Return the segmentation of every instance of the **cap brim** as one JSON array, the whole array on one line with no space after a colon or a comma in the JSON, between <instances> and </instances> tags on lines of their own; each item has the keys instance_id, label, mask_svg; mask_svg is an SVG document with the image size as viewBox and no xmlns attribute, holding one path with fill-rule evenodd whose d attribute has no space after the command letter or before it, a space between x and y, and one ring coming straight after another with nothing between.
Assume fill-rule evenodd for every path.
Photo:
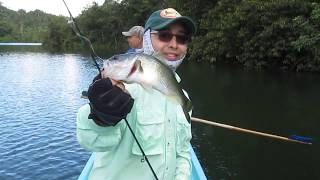
<instances>
[{"instance_id":1,"label":"cap brim","mask_svg":"<svg viewBox=\"0 0 320 180\"><path fill-rule=\"evenodd\" d=\"M186 26L187 29L193 36L196 32L196 26L192 19L188 17L184 16L180 16L182 17L178 17L174 19L170 20L158 25L158 26L153 27L152 29L156 30L160 30L168 28L171 24L177 23L181 23L182 25Z\"/></svg>"},{"instance_id":2,"label":"cap brim","mask_svg":"<svg viewBox=\"0 0 320 180\"><path fill-rule=\"evenodd\" d=\"M127 36L132 36L132 34L128 32L122 32L122 35Z\"/></svg>"}]
</instances>

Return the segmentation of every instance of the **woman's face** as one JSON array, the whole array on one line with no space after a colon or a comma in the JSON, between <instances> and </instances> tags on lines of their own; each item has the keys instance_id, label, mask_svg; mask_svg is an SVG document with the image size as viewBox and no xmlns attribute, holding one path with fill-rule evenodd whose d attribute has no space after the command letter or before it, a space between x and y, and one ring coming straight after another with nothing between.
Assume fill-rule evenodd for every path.
<instances>
[{"instance_id":1,"label":"woman's face","mask_svg":"<svg viewBox=\"0 0 320 180\"><path fill-rule=\"evenodd\" d=\"M156 52L160 52L167 60L172 61L178 60L182 58L186 55L187 51L187 46L188 42L185 42L180 40L181 38L185 38L187 35L185 28L180 24L172 24L169 28L168 30L161 30L156 33L151 32L151 39L153 47ZM177 40L178 37L178 42Z\"/></svg>"}]
</instances>

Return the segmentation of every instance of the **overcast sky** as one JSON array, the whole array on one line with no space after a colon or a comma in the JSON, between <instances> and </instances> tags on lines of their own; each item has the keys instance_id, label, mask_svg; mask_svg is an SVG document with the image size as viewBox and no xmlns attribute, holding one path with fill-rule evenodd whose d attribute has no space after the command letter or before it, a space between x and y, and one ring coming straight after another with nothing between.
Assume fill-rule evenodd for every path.
<instances>
[{"instance_id":1,"label":"overcast sky","mask_svg":"<svg viewBox=\"0 0 320 180\"><path fill-rule=\"evenodd\" d=\"M16 11L20 9L24 9L28 12L33 10L38 9L51 14L68 16L68 13L66 8L64 5L62 0L0 0L1 3L2 1L2 5L8 8ZM71 12L74 17L80 14L82 10L93 2L97 2L99 5L103 5L104 0L65 0Z\"/></svg>"}]
</instances>

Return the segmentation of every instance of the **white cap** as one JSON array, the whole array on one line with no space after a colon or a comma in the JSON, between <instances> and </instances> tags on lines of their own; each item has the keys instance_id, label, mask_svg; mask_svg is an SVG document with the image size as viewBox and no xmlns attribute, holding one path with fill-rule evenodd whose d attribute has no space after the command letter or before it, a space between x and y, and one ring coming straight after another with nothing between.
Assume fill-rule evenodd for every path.
<instances>
[{"instance_id":1,"label":"white cap","mask_svg":"<svg viewBox=\"0 0 320 180\"><path fill-rule=\"evenodd\" d=\"M123 35L128 37L131 36L136 35L140 37L141 39L143 36L144 32L144 28L141 26L133 26L130 30L126 32L122 32Z\"/></svg>"}]
</instances>

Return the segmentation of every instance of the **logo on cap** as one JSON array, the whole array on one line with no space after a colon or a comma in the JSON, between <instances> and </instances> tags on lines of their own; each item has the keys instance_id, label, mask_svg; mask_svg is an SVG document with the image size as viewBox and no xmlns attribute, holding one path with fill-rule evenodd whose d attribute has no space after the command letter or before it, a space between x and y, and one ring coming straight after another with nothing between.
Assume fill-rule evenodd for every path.
<instances>
[{"instance_id":1,"label":"logo on cap","mask_svg":"<svg viewBox=\"0 0 320 180\"><path fill-rule=\"evenodd\" d=\"M171 18L173 19L181 16L175 9L171 8L166 8L168 9L165 9L160 12L160 16L164 18Z\"/></svg>"}]
</instances>

